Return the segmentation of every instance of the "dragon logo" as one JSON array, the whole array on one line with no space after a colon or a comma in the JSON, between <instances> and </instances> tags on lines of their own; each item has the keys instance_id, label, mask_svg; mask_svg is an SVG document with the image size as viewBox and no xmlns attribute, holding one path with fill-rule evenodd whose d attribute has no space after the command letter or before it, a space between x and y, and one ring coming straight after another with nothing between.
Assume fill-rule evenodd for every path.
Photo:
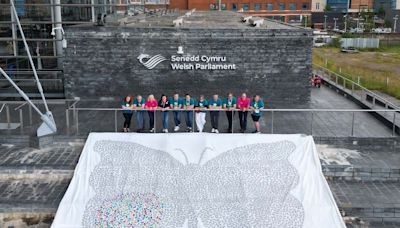
<instances>
[{"instance_id":1,"label":"dragon logo","mask_svg":"<svg viewBox=\"0 0 400 228\"><path fill-rule=\"evenodd\" d=\"M155 68L158 64L168 59L165 58L165 57L160 54L156 55L152 57L150 55L146 54L140 54L137 58L142 65L144 65L147 69L151 69Z\"/></svg>"}]
</instances>

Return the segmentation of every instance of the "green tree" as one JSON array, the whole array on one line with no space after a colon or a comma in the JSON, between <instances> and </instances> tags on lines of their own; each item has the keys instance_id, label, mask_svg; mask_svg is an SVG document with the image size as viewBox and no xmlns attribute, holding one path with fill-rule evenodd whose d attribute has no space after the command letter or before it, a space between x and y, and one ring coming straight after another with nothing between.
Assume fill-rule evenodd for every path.
<instances>
[{"instance_id":1,"label":"green tree","mask_svg":"<svg viewBox=\"0 0 400 228\"><path fill-rule=\"evenodd\" d=\"M332 10L331 6L327 4L325 7L324 12L328 12L332 11Z\"/></svg>"}]
</instances>

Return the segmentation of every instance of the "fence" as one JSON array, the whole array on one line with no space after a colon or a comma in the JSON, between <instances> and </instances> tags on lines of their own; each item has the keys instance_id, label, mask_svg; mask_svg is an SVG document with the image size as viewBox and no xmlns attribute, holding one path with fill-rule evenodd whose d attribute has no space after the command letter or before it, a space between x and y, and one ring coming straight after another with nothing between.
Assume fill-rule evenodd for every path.
<instances>
[{"instance_id":1,"label":"fence","mask_svg":"<svg viewBox=\"0 0 400 228\"><path fill-rule=\"evenodd\" d=\"M364 48L379 48L379 39L377 38L341 38L341 47L347 47Z\"/></svg>"},{"instance_id":2,"label":"fence","mask_svg":"<svg viewBox=\"0 0 400 228\"><path fill-rule=\"evenodd\" d=\"M328 69L316 64L313 64L313 70L314 74L320 75L324 80L332 83L340 87L345 90L348 90L351 95L361 101L371 100L372 108L376 108L376 104L379 103L383 105L380 105L386 109L400 109L400 107L387 99L368 89L357 82L355 82L347 78Z\"/></svg>"},{"instance_id":3,"label":"fence","mask_svg":"<svg viewBox=\"0 0 400 228\"><path fill-rule=\"evenodd\" d=\"M346 110L342 109L262 109L264 126L263 133L268 133L272 134L281 133L291 134L298 133L314 135L315 131L336 131L335 135L342 133L342 136L357 136L356 132L362 134L365 128L358 130L355 128L364 120L364 116L357 121L357 115L363 115L375 112L384 112L392 114L392 126L389 134L380 136L396 136L399 132L400 121L396 126L396 121L399 121L397 116L400 109L396 110L389 109L383 110L378 110L350 109ZM122 127L122 123L117 122L122 116L123 109L115 108L71 108L65 112L72 112L73 116L72 121L67 119L68 126L74 129L75 134L80 135L80 125L84 125L83 128L90 132L84 132L84 134L94 131L111 131L118 132ZM192 117L192 129L195 130L195 117L196 110L176 109L166 109L167 112L191 112ZM155 128L155 132L159 132L161 124L159 113L164 111L157 109L154 116ZM327 117L333 116L340 116L337 123L334 123L330 126L325 126L324 121L328 121ZM235 133L235 126L238 127L237 121L233 121L233 125L231 133ZM224 109L212 109L205 112L217 111L222 112L228 111ZM86 119L79 121L80 116L86 112ZM135 109L135 111L149 111L145 109ZM107 118L106 122L101 123L97 120L103 120ZM236 112L240 112L240 110L233 110L232 115ZM323 125L323 129L319 128ZM98 117L94 118L95 114ZM89 122L92 118L92 123ZM349 131L345 133L342 131ZM226 119L223 115L222 118ZM66 116L70 116L68 113ZM112 127L110 124L112 121ZM339 113L340 115L334 114Z\"/></svg>"}]
</instances>

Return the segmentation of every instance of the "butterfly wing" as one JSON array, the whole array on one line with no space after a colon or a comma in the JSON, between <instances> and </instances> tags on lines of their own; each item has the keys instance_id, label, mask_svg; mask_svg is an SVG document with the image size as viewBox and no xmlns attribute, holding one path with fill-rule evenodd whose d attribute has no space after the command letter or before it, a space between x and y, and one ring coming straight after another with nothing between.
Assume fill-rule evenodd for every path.
<instances>
[{"instance_id":1,"label":"butterfly wing","mask_svg":"<svg viewBox=\"0 0 400 228\"><path fill-rule=\"evenodd\" d=\"M94 151L100 154L101 160L91 173L89 181L90 185L96 194L87 203L82 223L84 227L152 227L156 226L163 227L181 227L185 222L188 217L194 217L190 214L194 211L189 205L188 197L180 191L182 183L179 178L183 165L167 153L162 151L155 150L145 146L136 143L120 142L103 140L97 141L94 147Z\"/></svg>"},{"instance_id":2,"label":"butterfly wing","mask_svg":"<svg viewBox=\"0 0 400 228\"><path fill-rule=\"evenodd\" d=\"M195 199L198 203L198 210L197 214L204 226L209 228L214 227L302 227L304 216L304 211L301 203L294 197L290 194L290 190L297 185L299 177L297 171L290 163L287 159L290 154L294 151L295 145L288 141L280 141L282 142L253 144L236 148L226 152L207 162L200 168L202 175L197 179L198 185L204 185L200 190L193 189L194 193L190 194L190 199Z\"/></svg>"}]
</instances>

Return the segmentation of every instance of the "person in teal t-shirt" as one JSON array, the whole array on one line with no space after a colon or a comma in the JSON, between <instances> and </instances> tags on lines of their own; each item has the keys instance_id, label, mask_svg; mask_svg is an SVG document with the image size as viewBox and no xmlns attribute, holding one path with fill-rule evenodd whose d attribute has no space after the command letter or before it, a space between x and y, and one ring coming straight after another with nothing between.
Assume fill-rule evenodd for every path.
<instances>
[{"instance_id":1,"label":"person in teal t-shirt","mask_svg":"<svg viewBox=\"0 0 400 228\"><path fill-rule=\"evenodd\" d=\"M218 95L216 93L209 101L210 116L211 120L212 130L211 132L215 133L219 133L218 127L219 115L219 109L223 108L222 107L222 102ZM218 110L215 110L216 109ZM213 111L214 110L216 111Z\"/></svg>"},{"instance_id":2,"label":"person in teal t-shirt","mask_svg":"<svg viewBox=\"0 0 400 228\"><path fill-rule=\"evenodd\" d=\"M250 105L251 115L256 129L255 130L253 133L260 133L260 125L259 120L261 116L261 112L260 110L264 108L264 103L260 97L259 95L255 95L252 100Z\"/></svg>"},{"instance_id":3,"label":"person in teal t-shirt","mask_svg":"<svg viewBox=\"0 0 400 228\"><path fill-rule=\"evenodd\" d=\"M186 93L185 98L182 103L183 103L183 108L188 111L184 111L185 119L187 128L187 132L191 132L192 131L193 117L194 113L193 112L194 106L194 102L193 97L192 99L188 93L187 95Z\"/></svg>"},{"instance_id":4,"label":"person in teal t-shirt","mask_svg":"<svg viewBox=\"0 0 400 228\"><path fill-rule=\"evenodd\" d=\"M179 131L180 127L180 111L177 109L181 109L183 105L183 99L179 97L179 94L177 93L176 92L170 100L170 108L176 111L173 111L173 113L175 125L174 131L176 132Z\"/></svg>"},{"instance_id":5,"label":"person in teal t-shirt","mask_svg":"<svg viewBox=\"0 0 400 228\"><path fill-rule=\"evenodd\" d=\"M141 95L138 95L135 100L134 99L133 105L135 109L139 109L136 112L136 117L137 125L138 127L137 132L143 132L145 129L145 125L146 117L145 115L146 111L144 110L145 102Z\"/></svg>"},{"instance_id":6,"label":"person in teal t-shirt","mask_svg":"<svg viewBox=\"0 0 400 228\"><path fill-rule=\"evenodd\" d=\"M228 121L228 127L227 132L230 133L232 132L232 120L234 115L234 111L236 108L237 100L236 102L236 97L234 97L232 93L228 93L228 95L224 100L223 104L223 108L226 110L226 114Z\"/></svg>"},{"instance_id":7,"label":"person in teal t-shirt","mask_svg":"<svg viewBox=\"0 0 400 228\"><path fill-rule=\"evenodd\" d=\"M123 127L123 131L125 132L129 132L130 130L131 120L133 113L133 107L132 96L128 95L122 100L121 105L123 115L125 119Z\"/></svg>"}]
</instances>

